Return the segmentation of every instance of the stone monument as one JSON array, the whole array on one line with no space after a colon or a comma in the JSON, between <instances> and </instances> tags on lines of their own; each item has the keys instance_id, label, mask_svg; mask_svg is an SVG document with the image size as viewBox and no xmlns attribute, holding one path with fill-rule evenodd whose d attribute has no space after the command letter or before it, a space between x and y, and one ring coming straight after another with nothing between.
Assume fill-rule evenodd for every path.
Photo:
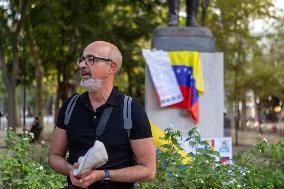
<instances>
[{"instance_id":1,"label":"stone monument","mask_svg":"<svg viewBox=\"0 0 284 189\"><path fill-rule=\"evenodd\" d=\"M168 0L169 14L169 18L168 27L159 27L155 29L152 42L152 47L156 49L168 50L169 51L176 50L174 51L180 50L184 50L204 52L215 52L215 42L211 31L207 28L203 27L199 27L196 17L197 16L199 0L186 0L187 13L186 26L188 27L178 27L179 23L179 18L178 14L180 1L178 0Z\"/></svg>"},{"instance_id":2,"label":"stone monument","mask_svg":"<svg viewBox=\"0 0 284 189\"><path fill-rule=\"evenodd\" d=\"M215 53L215 41L211 31L207 28L198 26L198 22L196 20L196 16L198 8L198 0L187 0L187 26L183 27L179 27L178 16L179 0L168 0L169 10L169 18L168 27L159 27L155 29L153 33L152 46L153 49L169 51L196 51L200 52L201 66L202 68L205 91L204 95L199 98L200 106L199 104L200 123L197 125L202 137L223 137L223 120L224 98L223 57L223 53ZM167 108L161 108L159 104L155 93L156 93L148 70L146 70L145 85L146 90L145 103L146 110L151 121L162 129L172 127L181 131L186 136L189 129L193 127L193 121L191 121L189 114L184 112L186 110Z\"/></svg>"},{"instance_id":3,"label":"stone monument","mask_svg":"<svg viewBox=\"0 0 284 189\"><path fill-rule=\"evenodd\" d=\"M198 26L198 23L196 18L197 16L198 8L199 4L199 0L186 0L186 8L187 16L186 25L189 26ZM178 26L179 22L179 17L178 13L179 13L180 0L168 0L169 16L169 20L168 25L171 26Z\"/></svg>"}]
</instances>

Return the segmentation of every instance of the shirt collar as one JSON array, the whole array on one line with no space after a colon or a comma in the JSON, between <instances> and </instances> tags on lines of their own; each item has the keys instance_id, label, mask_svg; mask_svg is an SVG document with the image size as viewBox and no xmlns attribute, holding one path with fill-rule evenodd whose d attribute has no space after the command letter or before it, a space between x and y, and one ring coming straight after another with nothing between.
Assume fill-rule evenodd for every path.
<instances>
[{"instance_id":1,"label":"shirt collar","mask_svg":"<svg viewBox=\"0 0 284 189\"><path fill-rule=\"evenodd\" d=\"M104 105L101 106L108 105L114 106L118 105L118 101L119 93L120 93L117 86L114 86L109 97ZM83 104L89 106L91 106L91 104L88 94L88 92L83 92L85 93L81 94L79 100L78 98L79 104Z\"/></svg>"}]
</instances>

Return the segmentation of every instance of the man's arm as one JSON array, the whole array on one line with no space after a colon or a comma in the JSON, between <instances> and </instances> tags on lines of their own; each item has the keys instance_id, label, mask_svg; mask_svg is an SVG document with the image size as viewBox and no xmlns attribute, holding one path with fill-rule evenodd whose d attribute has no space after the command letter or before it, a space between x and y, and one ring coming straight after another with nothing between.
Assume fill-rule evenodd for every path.
<instances>
[{"instance_id":1,"label":"man's arm","mask_svg":"<svg viewBox=\"0 0 284 189\"><path fill-rule=\"evenodd\" d=\"M65 157L67 150L67 137L66 130L56 127L54 132L53 135L51 144L50 149L49 155L48 162L52 169L59 173L64 175L69 176L69 174L72 169L72 165L68 163L65 159Z\"/></svg>"},{"instance_id":2,"label":"man's arm","mask_svg":"<svg viewBox=\"0 0 284 189\"><path fill-rule=\"evenodd\" d=\"M147 139L143 139L131 140L131 143L132 149L136 158L137 165L131 167L115 170L110 170L110 174L112 182L113 181L126 182L130 182L147 181L151 180L155 177L156 169L156 155L153 140L152 138L145 138Z\"/></svg>"},{"instance_id":3,"label":"man's arm","mask_svg":"<svg viewBox=\"0 0 284 189\"><path fill-rule=\"evenodd\" d=\"M111 179L111 181L124 182L132 182L147 181L151 180L155 177L156 169L156 156L154 144L152 138L143 138L145 139L130 140L131 146L133 151L136 158L137 165L130 167L114 170L109 170ZM78 180L78 182L84 185L81 186L88 186L93 183L95 182L103 179L104 175L102 170L93 170L89 175Z\"/></svg>"}]
</instances>

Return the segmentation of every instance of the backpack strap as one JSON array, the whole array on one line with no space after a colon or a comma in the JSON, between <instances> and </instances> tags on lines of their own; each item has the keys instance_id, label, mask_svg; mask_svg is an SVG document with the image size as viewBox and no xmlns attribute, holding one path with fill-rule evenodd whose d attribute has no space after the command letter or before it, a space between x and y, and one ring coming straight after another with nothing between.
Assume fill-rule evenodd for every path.
<instances>
[{"instance_id":1,"label":"backpack strap","mask_svg":"<svg viewBox=\"0 0 284 189\"><path fill-rule=\"evenodd\" d=\"M96 128L96 140L97 140L99 136L103 133L106 127L106 125L108 121L110 116L113 109L113 106L109 106L105 107L105 108L100 119L97 127Z\"/></svg>"},{"instance_id":2,"label":"backpack strap","mask_svg":"<svg viewBox=\"0 0 284 189\"><path fill-rule=\"evenodd\" d=\"M132 98L126 95L124 97L123 113L124 129L126 129L128 134L128 138L130 138L130 135L132 127L131 108ZM96 130L97 137L101 135L104 131L104 130L113 108L111 105L110 107L106 107L99 122L99 124ZM74 108L77 100L80 95L76 94L71 98L71 99L68 104L65 112L64 123L66 125L68 125L69 122Z\"/></svg>"},{"instance_id":3,"label":"backpack strap","mask_svg":"<svg viewBox=\"0 0 284 189\"><path fill-rule=\"evenodd\" d=\"M96 138L97 138L104 132L105 128L110 116L113 109L113 107L111 106L107 106L104 110L99 122L99 123L96 129ZM68 103L65 113L64 122L65 125L68 125L69 122L74 108L76 104L76 102L80 95L76 94L75 94Z\"/></svg>"},{"instance_id":4,"label":"backpack strap","mask_svg":"<svg viewBox=\"0 0 284 189\"><path fill-rule=\"evenodd\" d=\"M71 98L71 99L68 104L65 112L64 123L66 125L68 125L69 121L70 121L71 115L76 104L76 102L78 98L80 95L76 94Z\"/></svg>"},{"instance_id":5,"label":"backpack strap","mask_svg":"<svg viewBox=\"0 0 284 189\"><path fill-rule=\"evenodd\" d=\"M130 138L130 134L132 127L131 109L132 98L126 95L125 95L124 99L123 114L124 125L124 129L126 129L128 134L128 138Z\"/></svg>"}]
</instances>

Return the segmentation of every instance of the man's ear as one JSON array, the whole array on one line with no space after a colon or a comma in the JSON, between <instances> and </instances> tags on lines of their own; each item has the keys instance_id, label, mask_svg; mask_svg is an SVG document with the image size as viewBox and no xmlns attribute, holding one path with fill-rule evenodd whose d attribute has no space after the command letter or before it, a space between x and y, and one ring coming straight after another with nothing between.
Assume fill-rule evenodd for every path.
<instances>
[{"instance_id":1,"label":"man's ear","mask_svg":"<svg viewBox=\"0 0 284 189\"><path fill-rule=\"evenodd\" d=\"M117 64L115 62L111 62L110 67L110 73L116 72L117 68Z\"/></svg>"}]
</instances>

